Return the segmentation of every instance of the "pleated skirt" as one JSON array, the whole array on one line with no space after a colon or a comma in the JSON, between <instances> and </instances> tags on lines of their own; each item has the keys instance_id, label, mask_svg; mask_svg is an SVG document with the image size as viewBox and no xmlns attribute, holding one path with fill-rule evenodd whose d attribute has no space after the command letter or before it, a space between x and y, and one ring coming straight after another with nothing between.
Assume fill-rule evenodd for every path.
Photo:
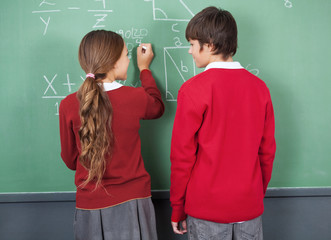
<instances>
[{"instance_id":1,"label":"pleated skirt","mask_svg":"<svg viewBox=\"0 0 331 240\"><path fill-rule=\"evenodd\" d=\"M136 199L118 205L103 209L93 210L88 210L76 209L74 223L75 240L157 240L156 224L154 207L150 197L145 199Z\"/></svg>"}]
</instances>

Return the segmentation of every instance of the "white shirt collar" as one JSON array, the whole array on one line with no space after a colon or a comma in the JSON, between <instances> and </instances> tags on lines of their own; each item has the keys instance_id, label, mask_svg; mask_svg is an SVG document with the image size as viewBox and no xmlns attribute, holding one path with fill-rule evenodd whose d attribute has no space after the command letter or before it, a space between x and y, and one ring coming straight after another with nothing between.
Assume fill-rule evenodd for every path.
<instances>
[{"instance_id":1,"label":"white shirt collar","mask_svg":"<svg viewBox=\"0 0 331 240\"><path fill-rule=\"evenodd\" d=\"M233 69L241 69L243 68L239 62L214 62L210 63L206 66L205 71L212 68L216 68Z\"/></svg>"},{"instance_id":2,"label":"white shirt collar","mask_svg":"<svg viewBox=\"0 0 331 240\"><path fill-rule=\"evenodd\" d=\"M115 81L111 82L112 83L108 82L104 82L103 85L105 91L109 91L117 89L123 86L123 85Z\"/></svg>"}]
</instances>

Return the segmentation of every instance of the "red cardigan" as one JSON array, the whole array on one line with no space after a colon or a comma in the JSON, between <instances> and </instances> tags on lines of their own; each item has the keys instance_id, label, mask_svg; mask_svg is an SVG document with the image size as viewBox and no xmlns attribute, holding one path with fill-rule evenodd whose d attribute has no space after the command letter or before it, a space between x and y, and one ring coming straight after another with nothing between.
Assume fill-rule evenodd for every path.
<instances>
[{"instance_id":1,"label":"red cardigan","mask_svg":"<svg viewBox=\"0 0 331 240\"><path fill-rule=\"evenodd\" d=\"M77 187L76 202L76 207L82 209L99 209L119 204L132 199L145 198L151 196L151 186L149 174L146 172L141 154L141 144L139 135L140 119L152 119L160 117L164 111L164 106L162 101L160 92L156 86L154 78L149 70L143 70L140 75L142 87L136 88L125 86L107 92L113 108L112 128L115 139L115 145L113 151L112 159L107 159L108 163L102 182L102 186L95 190L95 184L91 181L83 190L79 187L87 178L88 172L80 163L78 159L80 152L80 142L78 132L80 127L79 106L79 102L75 93L68 96L61 102L59 111L60 119L61 157L68 168L76 171L75 178L75 183Z\"/></svg>"},{"instance_id":2,"label":"red cardigan","mask_svg":"<svg viewBox=\"0 0 331 240\"><path fill-rule=\"evenodd\" d=\"M263 214L263 200L271 175L276 146L274 136L274 113L269 91L264 82L243 68L237 69L211 68L197 75L184 83L179 91L176 115L173 130L171 148L171 180L170 197L172 208L172 221L177 222L185 219L187 214L196 218L222 223L230 223L251 220Z\"/></svg>"}]
</instances>

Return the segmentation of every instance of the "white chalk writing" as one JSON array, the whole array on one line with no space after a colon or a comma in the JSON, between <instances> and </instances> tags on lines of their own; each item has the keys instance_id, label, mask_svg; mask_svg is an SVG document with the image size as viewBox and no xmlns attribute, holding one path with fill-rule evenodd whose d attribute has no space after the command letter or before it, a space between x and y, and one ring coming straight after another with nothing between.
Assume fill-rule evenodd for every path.
<instances>
[{"instance_id":1,"label":"white chalk writing","mask_svg":"<svg viewBox=\"0 0 331 240\"><path fill-rule=\"evenodd\" d=\"M181 21L188 22L194 15L194 14L188 6L184 1L185 0L172 1L175 3L171 4L167 5L168 1L156 0L151 0L153 7L153 18L154 20L163 21L175 21L179 22ZM168 15L167 12L169 12L173 14L173 10L174 8L179 9L182 11L178 11L182 14L176 16ZM163 9L168 8L165 10Z\"/></svg>"},{"instance_id":2,"label":"white chalk writing","mask_svg":"<svg viewBox=\"0 0 331 240\"><path fill-rule=\"evenodd\" d=\"M44 0L40 2L40 3L37 10L32 11L33 14L39 15L40 20L41 20L44 25L44 28L42 34L45 36L48 32L51 20L50 14L55 14L64 11L68 10L69 11L77 11L82 10L81 7L77 6L69 6L63 9L56 8L56 2L54 1L51 2ZM109 14L113 12L113 10L108 8L106 5L106 0L94 0L94 2L101 2L99 3L95 3L96 7L96 9L90 9L84 10L92 14L95 18L95 22L91 24L92 29L105 28L106 26L106 21ZM91 1L93 0L88 0Z\"/></svg>"},{"instance_id":3,"label":"white chalk writing","mask_svg":"<svg viewBox=\"0 0 331 240\"><path fill-rule=\"evenodd\" d=\"M290 8L292 8L293 5L291 1L287 0L284 0L284 3L285 7Z\"/></svg>"}]
</instances>

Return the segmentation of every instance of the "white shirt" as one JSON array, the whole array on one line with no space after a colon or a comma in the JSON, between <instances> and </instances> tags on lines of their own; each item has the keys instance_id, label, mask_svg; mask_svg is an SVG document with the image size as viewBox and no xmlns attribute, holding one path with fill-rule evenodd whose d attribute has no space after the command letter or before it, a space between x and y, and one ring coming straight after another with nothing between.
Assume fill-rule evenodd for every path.
<instances>
[{"instance_id":1,"label":"white shirt","mask_svg":"<svg viewBox=\"0 0 331 240\"><path fill-rule=\"evenodd\" d=\"M233 69L243 69L243 68L239 62L212 62L210 63L206 66L206 67L204 71L205 71L212 68L216 68Z\"/></svg>"},{"instance_id":2,"label":"white shirt","mask_svg":"<svg viewBox=\"0 0 331 240\"><path fill-rule=\"evenodd\" d=\"M111 82L104 82L103 85L105 91L109 91L117 89L123 86L123 85L115 81Z\"/></svg>"}]
</instances>

